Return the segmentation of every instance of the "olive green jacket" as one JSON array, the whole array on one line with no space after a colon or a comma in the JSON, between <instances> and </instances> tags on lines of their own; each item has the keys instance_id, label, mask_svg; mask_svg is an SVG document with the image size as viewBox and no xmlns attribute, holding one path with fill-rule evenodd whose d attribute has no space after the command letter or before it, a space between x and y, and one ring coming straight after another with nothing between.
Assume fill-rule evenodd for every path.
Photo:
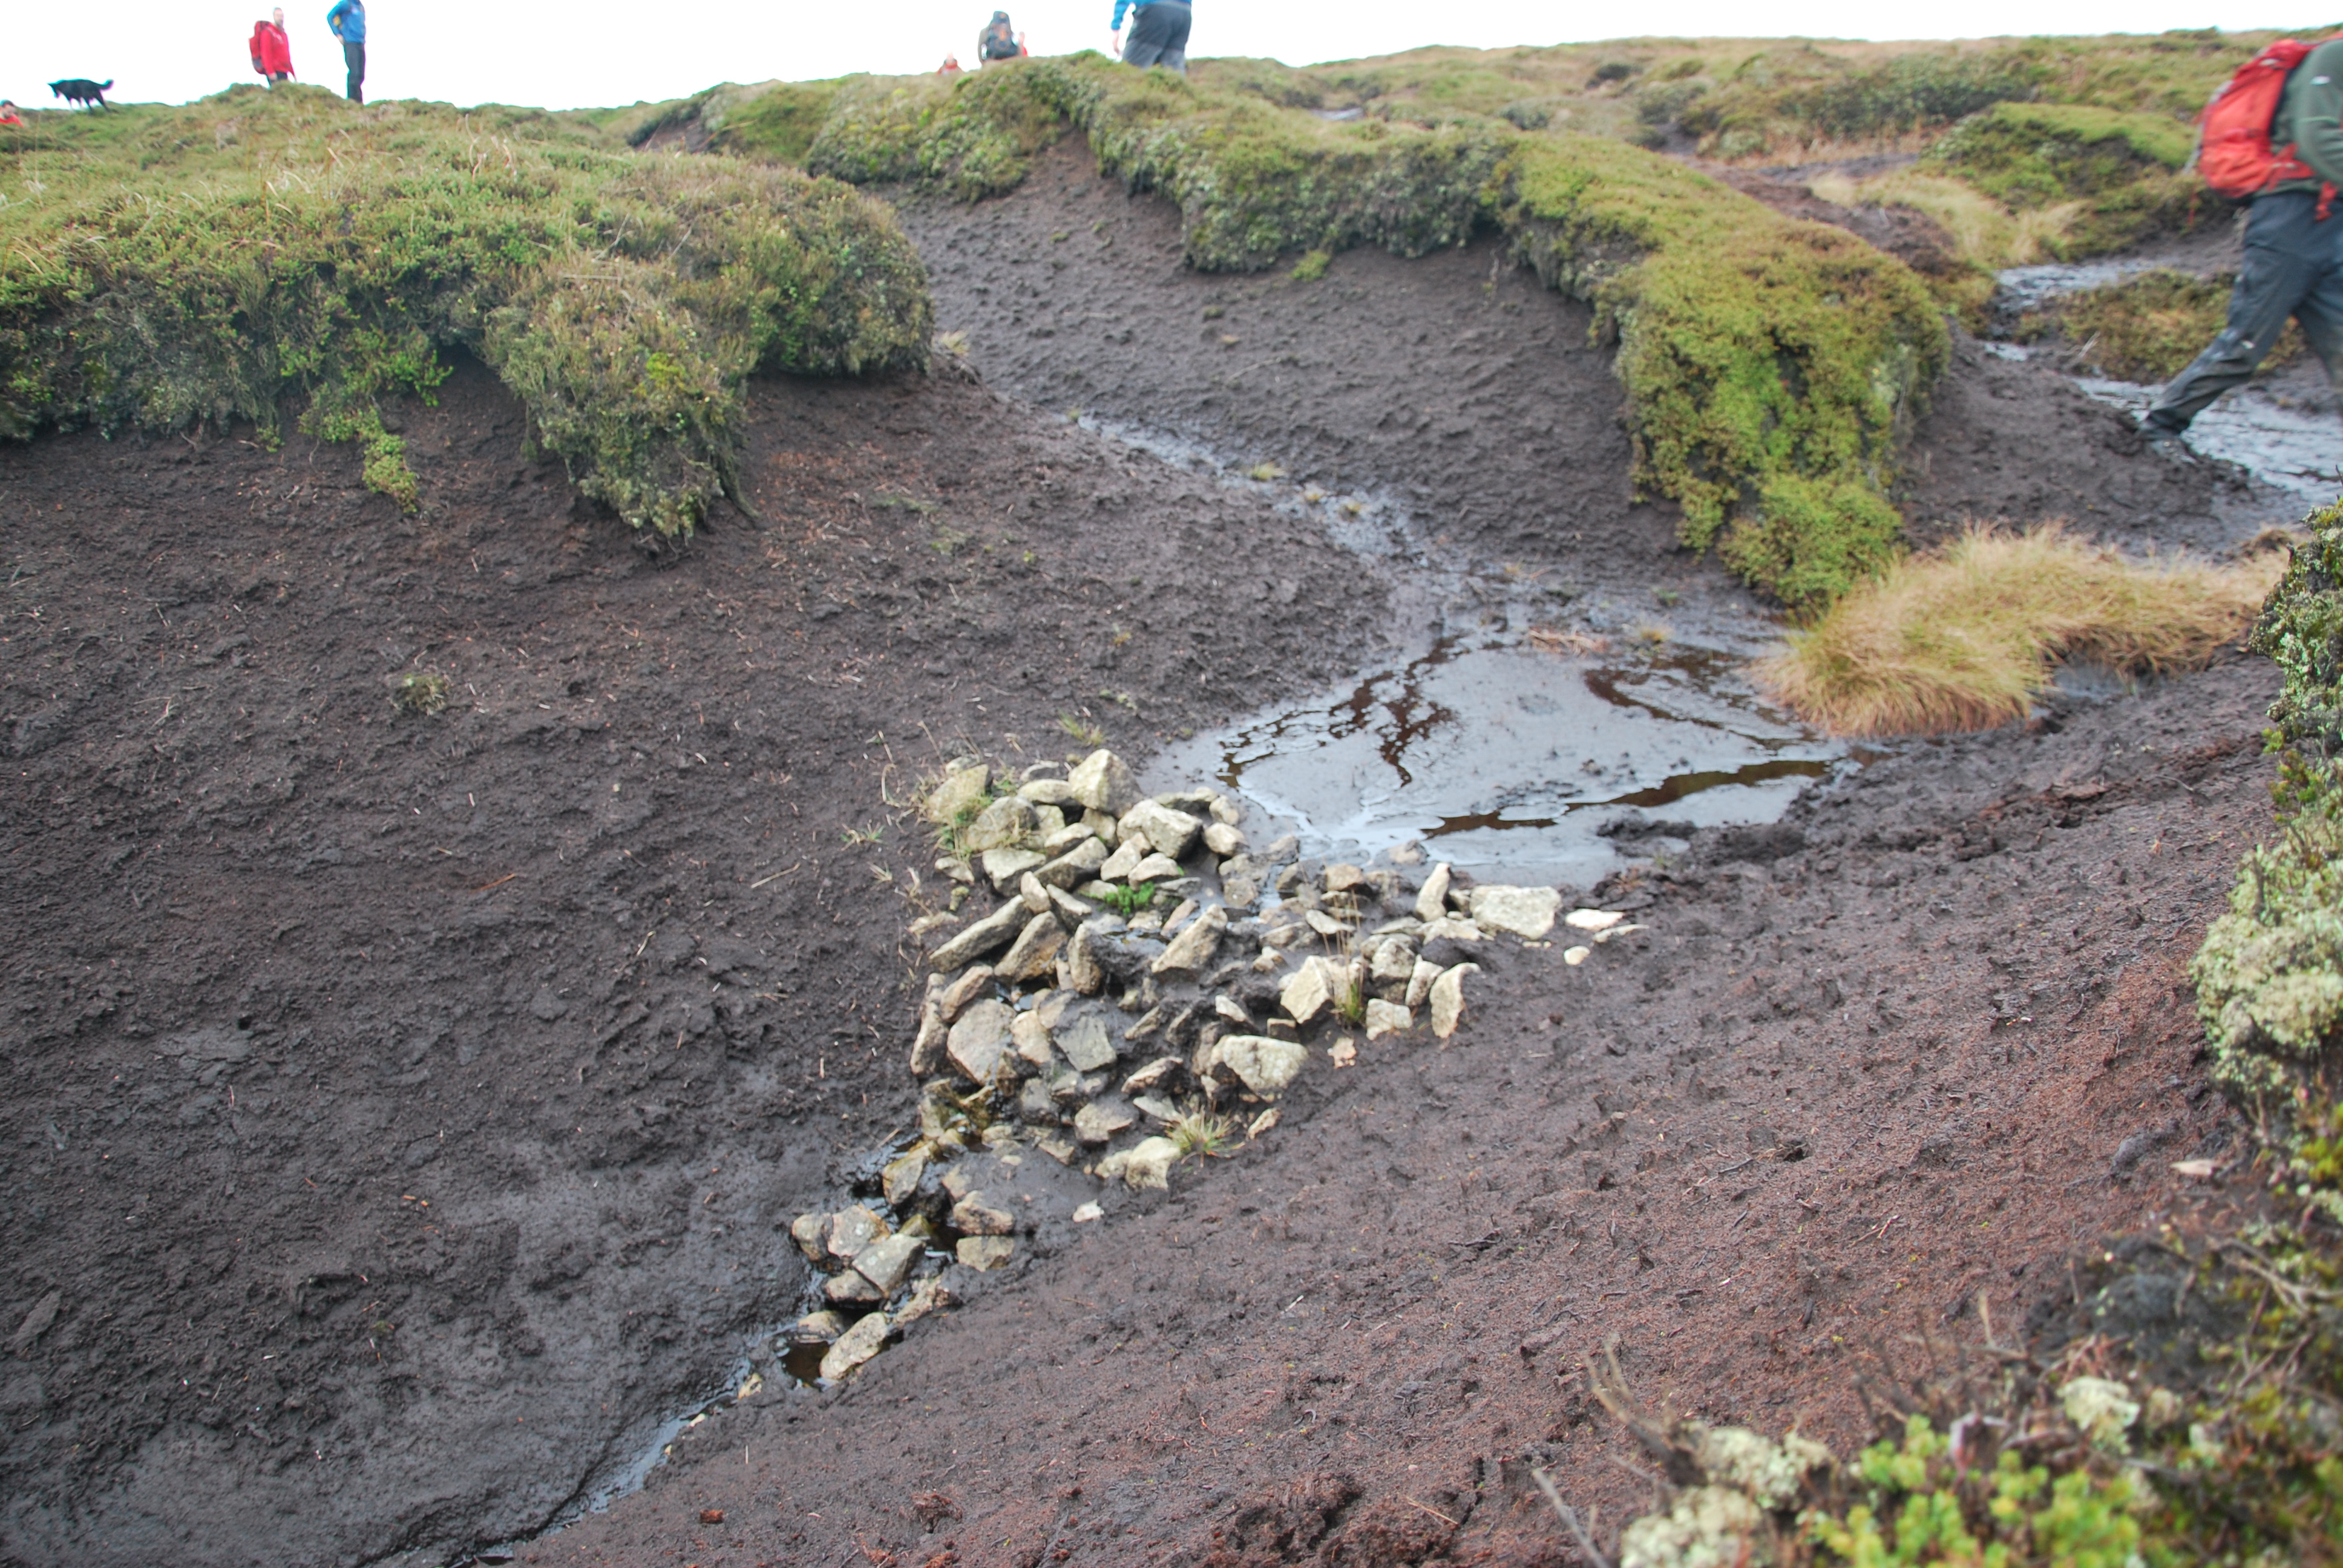
<instances>
[{"instance_id":1,"label":"olive green jacket","mask_svg":"<svg viewBox=\"0 0 2343 1568\"><path fill-rule=\"evenodd\" d=\"M2320 44L2288 77L2272 128L2273 149L2282 151L2290 141L2298 157L2318 172L2319 177L2280 183L2271 191L2318 190L2322 181L2343 189L2343 36Z\"/></svg>"}]
</instances>

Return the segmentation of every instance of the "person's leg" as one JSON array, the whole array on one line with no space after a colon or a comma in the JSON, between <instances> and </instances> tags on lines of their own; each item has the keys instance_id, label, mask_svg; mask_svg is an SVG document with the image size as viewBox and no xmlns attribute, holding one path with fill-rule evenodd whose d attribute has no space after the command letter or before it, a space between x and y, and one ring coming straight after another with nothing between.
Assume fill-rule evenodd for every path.
<instances>
[{"instance_id":1,"label":"person's leg","mask_svg":"<svg viewBox=\"0 0 2343 1568\"><path fill-rule=\"evenodd\" d=\"M2313 244L2324 265L2295 313L2308 345L2326 367L2331 387L2343 393L2343 200L2338 200L2338 210L2324 222L2315 225Z\"/></svg>"},{"instance_id":2,"label":"person's leg","mask_svg":"<svg viewBox=\"0 0 2343 1568\"><path fill-rule=\"evenodd\" d=\"M347 76L347 96L351 102L364 104L363 86L366 69L365 46L362 42L344 42L344 49Z\"/></svg>"},{"instance_id":3,"label":"person's leg","mask_svg":"<svg viewBox=\"0 0 2343 1568\"><path fill-rule=\"evenodd\" d=\"M1142 5L1131 14L1128 31L1124 38L1121 58L1125 65L1143 69L1153 64L1161 49L1150 41L1149 12L1152 7Z\"/></svg>"},{"instance_id":4,"label":"person's leg","mask_svg":"<svg viewBox=\"0 0 2343 1568\"><path fill-rule=\"evenodd\" d=\"M1125 41L1122 57L1125 64L1142 69L1162 62L1168 33L1166 12L1171 8L1161 4L1143 5L1131 15L1130 30Z\"/></svg>"},{"instance_id":5,"label":"person's leg","mask_svg":"<svg viewBox=\"0 0 2343 1568\"><path fill-rule=\"evenodd\" d=\"M1163 0L1155 8L1170 13L1166 19L1164 44L1158 59L1158 63L1182 75L1186 74L1185 49L1192 25L1192 13L1190 5Z\"/></svg>"},{"instance_id":6,"label":"person's leg","mask_svg":"<svg viewBox=\"0 0 2343 1568\"><path fill-rule=\"evenodd\" d=\"M2316 196L2309 193L2287 193L2256 200L2248 216L2243 266L2234 286L2226 327L2199 356L2166 385L2145 418L2150 431L2176 436L2220 394L2248 380L2284 327L2327 269L2320 264L2315 216Z\"/></svg>"}]
</instances>

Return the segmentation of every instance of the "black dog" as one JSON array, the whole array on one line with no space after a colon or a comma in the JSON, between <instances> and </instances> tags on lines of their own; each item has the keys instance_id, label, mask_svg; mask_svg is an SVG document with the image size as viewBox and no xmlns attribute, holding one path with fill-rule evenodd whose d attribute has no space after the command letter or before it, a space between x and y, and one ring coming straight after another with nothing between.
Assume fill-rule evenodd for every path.
<instances>
[{"instance_id":1,"label":"black dog","mask_svg":"<svg viewBox=\"0 0 2343 1568\"><path fill-rule=\"evenodd\" d=\"M63 79L48 84L54 95L64 98L70 103L87 105L94 103L100 107L108 107L104 97L104 93L114 85L112 79L101 83L84 78Z\"/></svg>"}]
</instances>

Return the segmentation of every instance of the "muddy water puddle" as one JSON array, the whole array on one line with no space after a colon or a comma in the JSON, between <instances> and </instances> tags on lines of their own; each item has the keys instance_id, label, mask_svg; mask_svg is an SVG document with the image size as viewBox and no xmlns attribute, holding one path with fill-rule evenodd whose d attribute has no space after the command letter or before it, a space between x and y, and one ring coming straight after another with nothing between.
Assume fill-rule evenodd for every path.
<instances>
[{"instance_id":1,"label":"muddy water puddle","mask_svg":"<svg viewBox=\"0 0 2343 1568\"><path fill-rule=\"evenodd\" d=\"M1554 651L1531 639L1453 638L1306 702L1266 710L1168 749L1151 770L1167 777L1211 776L1244 799L1268 834L1294 831L1311 857L1366 860L1419 840L1433 858L1522 879L1590 885L1633 856L1647 856L1697 828L1773 821L1805 787L1845 764L1848 751L1765 705L1737 672L1737 659L1709 650L1674 646L1628 653Z\"/></svg>"},{"instance_id":2,"label":"muddy water puddle","mask_svg":"<svg viewBox=\"0 0 2343 1568\"><path fill-rule=\"evenodd\" d=\"M1511 877L1589 885L1631 859L1667 850L1669 839L1700 828L1774 821L1802 789L1839 767L1848 753L1764 703L1739 672L1743 656L1672 641L1651 643L1631 629L1610 638L1537 627L1577 597L1572 589L1476 576L1439 549L1404 504L1376 489L1334 494L1289 482L1280 463L1238 460L1189 438L1076 414L1082 427L1189 470L1259 493L1279 509L1316 517L1332 545L1381 568L1422 651L1384 663L1304 702L1265 709L1167 749L1148 770L1165 788L1210 776L1246 801L1257 841L1295 832L1308 856L1366 860L1417 840L1435 858ZM1754 648L1774 629L1723 608L1715 640ZM1608 602L1577 604L1581 619L1626 628L1636 618Z\"/></svg>"}]
</instances>

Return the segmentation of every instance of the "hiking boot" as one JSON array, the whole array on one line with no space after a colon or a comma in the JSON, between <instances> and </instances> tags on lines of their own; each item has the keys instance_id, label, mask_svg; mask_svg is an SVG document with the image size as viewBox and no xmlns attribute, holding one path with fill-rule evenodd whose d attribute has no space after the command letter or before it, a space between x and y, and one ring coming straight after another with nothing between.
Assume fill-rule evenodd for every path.
<instances>
[{"instance_id":1,"label":"hiking boot","mask_svg":"<svg viewBox=\"0 0 2343 1568\"><path fill-rule=\"evenodd\" d=\"M2158 457L2179 466L2193 466L2198 459L2186 443L2184 431L2167 427L2153 422L2144 422L2140 427L2147 450Z\"/></svg>"}]
</instances>

